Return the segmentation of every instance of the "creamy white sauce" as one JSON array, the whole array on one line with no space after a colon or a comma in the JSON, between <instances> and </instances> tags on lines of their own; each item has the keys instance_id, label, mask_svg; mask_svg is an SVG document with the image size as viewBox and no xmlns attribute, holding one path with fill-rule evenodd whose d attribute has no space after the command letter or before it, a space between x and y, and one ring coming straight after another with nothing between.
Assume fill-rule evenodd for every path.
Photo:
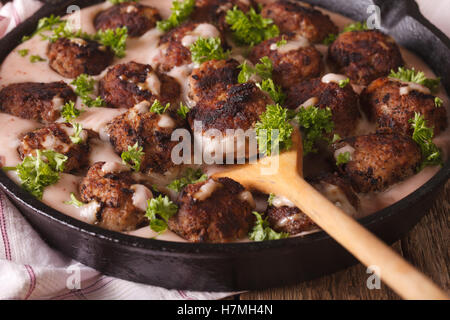
<instances>
[{"instance_id":1,"label":"creamy white sauce","mask_svg":"<svg viewBox=\"0 0 450 320\"><path fill-rule=\"evenodd\" d=\"M16 51L29 48L30 53L46 58L47 43L38 36L19 45L4 61L0 68L0 88L12 83L23 82L41 82L64 81L69 84L72 79L66 79L50 69L47 62L30 63L29 56L21 57ZM387 191L374 194L360 195L362 208L358 214L363 216L393 204L408 195L429 180L440 169L436 167L429 167L412 177L392 187ZM0 163L4 166L14 166L21 162L17 150L19 139L23 134L41 127L39 123L0 113ZM44 192L43 202L52 207L72 217L91 223L95 217L91 208L90 214L82 214L81 209L63 202L70 200L71 191L76 194L81 177L61 173L61 179L57 184L47 187ZM155 28L138 38L128 38L127 43L127 56L121 59L115 59L114 64L134 61L156 67L163 51L157 45L162 32ZM85 110L77 120L85 128L97 132L104 141L109 140L105 130L106 124L119 115L127 111L126 109L100 108L93 108ZM91 151L89 155L89 162L105 161L109 163L121 163L120 157L116 154L109 143L95 139L91 139ZM194 66L189 65L173 68L169 74L180 83L182 90L182 100L189 106L194 106L188 97L189 88L187 80ZM81 10L81 30L90 33L94 33L93 19L99 12L113 6L108 2ZM178 167L163 175L154 174L141 178L158 186L161 191L171 193L165 187L183 171ZM436 77L429 67L414 54L400 47L406 66L424 71L427 77ZM149 238L157 236L157 239L173 241L186 241L169 231L159 235L146 227L126 234ZM171 1L142 0L141 3L157 8L164 19L170 15ZM450 149L450 127L433 140L442 149L446 159ZM330 16L340 29L352 21L345 17L317 8ZM358 124L357 133L361 134L375 131L375 126L364 118ZM276 49L288 52L293 48L300 48L304 43L298 40ZM444 106L449 106L449 99L442 88L438 95L444 100ZM315 45L326 61L327 47L323 45ZM228 140L218 143L225 146L235 143L235 137L227 137ZM233 57L241 55L242 48L233 47ZM20 183L15 172L8 172L8 176L16 182ZM54 100L54 109L61 109L61 101ZM217 166L204 166L207 172L213 172ZM352 85L353 89L358 93L365 87ZM211 142L209 151L214 150L218 142ZM79 109L84 109L78 98L75 105ZM155 82L149 86L157 92L157 83ZM93 78L97 80L104 76L107 70L100 75ZM298 234L305 235L315 231ZM274 0L261 1L257 2L270 2ZM133 178L138 174L133 173Z\"/></svg>"},{"instance_id":2,"label":"creamy white sauce","mask_svg":"<svg viewBox=\"0 0 450 320\"><path fill-rule=\"evenodd\" d=\"M349 145L346 145L338 149L334 152L334 158L337 159L338 159L339 155L342 154L347 153L347 151L350 155L350 160L352 160L355 149Z\"/></svg>"},{"instance_id":3,"label":"creamy white sauce","mask_svg":"<svg viewBox=\"0 0 450 320\"><path fill-rule=\"evenodd\" d=\"M217 182L212 179L209 179L206 183L202 185L198 191L192 197L199 201L203 201L210 197L214 192L214 191L219 188L223 185Z\"/></svg>"},{"instance_id":4,"label":"creamy white sauce","mask_svg":"<svg viewBox=\"0 0 450 320\"><path fill-rule=\"evenodd\" d=\"M252 192L246 191L241 192L239 195L239 199L245 202L248 202L252 208L255 208L256 206L255 200L254 199L251 193Z\"/></svg>"},{"instance_id":5,"label":"creamy white sauce","mask_svg":"<svg viewBox=\"0 0 450 320\"><path fill-rule=\"evenodd\" d=\"M148 188L143 185L139 184L135 184L131 186L131 190L134 192L132 197L133 205L137 208L143 211L146 211L147 205L147 201L153 198L153 194L152 193Z\"/></svg>"},{"instance_id":6,"label":"creamy white sauce","mask_svg":"<svg viewBox=\"0 0 450 320\"><path fill-rule=\"evenodd\" d=\"M286 43L279 46L275 43L270 46L271 51L272 50L276 50L281 54L285 54L291 51L299 50L299 49L310 46L310 44L307 38L303 37L304 36L297 35L294 39L286 41Z\"/></svg>"},{"instance_id":7,"label":"creamy white sauce","mask_svg":"<svg viewBox=\"0 0 450 320\"><path fill-rule=\"evenodd\" d=\"M323 182L315 186L318 190L320 192L329 200L346 213L352 216L356 216L357 212L355 208L349 201L345 194L338 186Z\"/></svg>"},{"instance_id":8,"label":"creamy white sauce","mask_svg":"<svg viewBox=\"0 0 450 320\"><path fill-rule=\"evenodd\" d=\"M307 108L311 106L316 106L318 104L319 100L317 97L311 97L300 105L297 109L297 111L301 109L302 108Z\"/></svg>"},{"instance_id":9,"label":"creamy white sauce","mask_svg":"<svg viewBox=\"0 0 450 320\"><path fill-rule=\"evenodd\" d=\"M218 30L215 26L207 23L201 23L191 32L189 32L183 37L181 41L182 45L188 48L197 41L200 37L203 38L213 38L221 36Z\"/></svg>"},{"instance_id":10,"label":"creamy white sauce","mask_svg":"<svg viewBox=\"0 0 450 320\"><path fill-rule=\"evenodd\" d=\"M101 207L100 203L94 200L82 206L79 211L80 213L81 218L86 222L92 224L96 222L97 220L97 214L99 211Z\"/></svg>"},{"instance_id":11,"label":"creamy white sauce","mask_svg":"<svg viewBox=\"0 0 450 320\"><path fill-rule=\"evenodd\" d=\"M348 77L344 75L336 74L332 73L328 73L321 78L321 82L327 84L331 82L339 84L340 82L348 79Z\"/></svg>"},{"instance_id":12,"label":"creamy white sauce","mask_svg":"<svg viewBox=\"0 0 450 320\"><path fill-rule=\"evenodd\" d=\"M129 171L131 170L125 165L123 163L114 161L115 162L105 162L102 167L102 171L107 174L108 173L119 173Z\"/></svg>"},{"instance_id":13,"label":"creamy white sauce","mask_svg":"<svg viewBox=\"0 0 450 320\"><path fill-rule=\"evenodd\" d=\"M165 114L161 114L163 115L160 115L160 118L157 124L160 128L174 128L175 126L176 125L174 120L169 116Z\"/></svg>"},{"instance_id":14,"label":"creamy white sauce","mask_svg":"<svg viewBox=\"0 0 450 320\"><path fill-rule=\"evenodd\" d=\"M272 205L277 208L284 207L282 206L291 207L295 207L294 203L285 197L283 196L275 196L272 200Z\"/></svg>"},{"instance_id":15,"label":"creamy white sauce","mask_svg":"<svg viewBox=\"0 0 450 320\"><path fill-rule=\"evenodd\" d=\"M421 92L425 94L431 94L431 93L430 89L422 85L416 83L408 82L402 82L402 85L399 90L400 95L406 95L410 93L412 91L417 91Z\"/></svg>"}]
</instances>

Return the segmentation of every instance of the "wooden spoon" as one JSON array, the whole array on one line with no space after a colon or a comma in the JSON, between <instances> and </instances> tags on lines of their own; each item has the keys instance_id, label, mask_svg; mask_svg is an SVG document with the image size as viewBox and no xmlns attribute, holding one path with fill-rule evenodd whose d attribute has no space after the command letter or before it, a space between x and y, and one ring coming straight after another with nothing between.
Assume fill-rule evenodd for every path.
<instances>
[{"instance_id":1,"label":"wooden spoon","mask_svg":"<svg viewBox=\"0 0 450 320\"><path fill-rule=\"evenodd\" d=\"M380 272L378 276L398 294L405 299L448 299L448 295L383 242L340 209L333 204L303 179L303 154L300 134L297 129L293 136L293 147L288 151L284 152L277 156L266 157L253 164L235 165L229 170L214 174L213 178L228 177L240 182L247 189L256 189L268 194L272 193L289 199L319 226L366 266L377 266Z\"/></svg>"}]
</instances>

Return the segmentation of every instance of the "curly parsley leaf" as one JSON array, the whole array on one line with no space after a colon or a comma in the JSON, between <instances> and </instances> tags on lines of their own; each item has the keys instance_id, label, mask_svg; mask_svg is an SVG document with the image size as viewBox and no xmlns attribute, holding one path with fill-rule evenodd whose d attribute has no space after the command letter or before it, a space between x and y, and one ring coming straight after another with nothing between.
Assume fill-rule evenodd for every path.
<instances>
[{"instance_id":1,"label":"curly parsley leaf","mask_svg":"<svg viewBox=\"0 0 450 320\"><path fill-rule=\"evenodd\" d=\"M188 112L189 114L190 108L181 102L178 111L177 109L177 113L182 119L186 119Z\"/></svg>"},{"instance_id":2,"label":"curly parsley leaf","mask_svg":"<svg viewBox=\"0 0 450 320\"><path fill-rule=\"evenodd\" d=\"M150 108L150 111L154 113L156 113L160 115L166 112L166 110L170 107L170 103L167 103L165 106L160 103L159 100L155 100Z\"/></svg>"},{"instance_id":3,"label":"curly parsley leaf","mask_svg":"<svg viewBox=\"0 0 450 320\"><path fill-rule=\"evenodd\" d=\"M351 159L351 155L350 152L346 151L348 152L343 152L338 154L337 156L336 163L337 166L348 163Z\"/></svg>"},{"instance_id":4,"label":"curly parsley leaf","mask_svg":"<svg viewBox=\"0 0 450 320\"><path fill-rule=\"evenodd\" d=\"M73 101L69 101L63 105L61 112L62 117L67 121L65 122L70 122L75 119L81 114L81 110L80 110L75 107L75 103Z\"/></svg>"},{"instance_id":5,"label":"curly parsley leaf","mask_svg":"<svg viewBox=\"0 0 450 320\"><path fill-rule=\"evenodd\" d=\"M326 45L330 45L336 40L338 35L331 33L330 34L329 33L325 39L324 38L323 44Z\"/></svg>"},{"instance_id":6,"label":"curly parsley leaf","mask_svg":"<svg viewBox=\"0 0 450 320\"><path fill-rule=\"evenodd\" d=\"M36 156L30 155L25 157L22 162L15 167L4 167L3 170L8 171L16 171L22 183L22 187L37 198L42 199L44 189L48 186L57 183L60 177L60 173L64 171L64 166L68 158L64 155L50 150L36 150Z\"/></svg>"},{"instance_id":7,"label":"curly parsley leaf","mask_svg":"<svg viewBox=\"0 0 450 320\"><path fill-rule=\"evenodd\" d=\"M350 83L350 79L348 78L347 78L343 80L339 80L338 84L340 88L344 88Z\"/></svg>"},{"instance_id":8,"label":"curly parsley leaf","mask_svg":"<svg viewBox=\"0 0 450 320\"><path fill-rule=\"evenodd\" d=\"M168 226L168 220L178 211L178 206L175 204L166 196L159 195L159 196L148 201L148 205L145 216L149 219L150 224L150 228L154 231L160 233L164 232Z\"/></svg>"},{"instance_id":9,"label":"curly parsley leaf","mask_svg":"<svg viewBox=\"0 0 450 320\"><path fill-rule=\"evenodd\" d=\"M221 40L219 37L215 38L207 38L199 37L194 44L191 45L190 48L192 60L194 63L201 64L204 62L211 60L223 60L229 58L230 51L224 51L221 44Z\"/></svg>"},{"instance_id":10,"label":"curly parsley leaf","mask_svg":"<svg viewBox=\"0 0 450 320\"><path fill-rule=\"evenodd\" d=\"M29 49L22 49L17 51L20 56L23 57L27 56L29 53Z\"/></svg>"},{"instance_id":11,"label":"curly parsley leaf","mask_svg":"<svg viewBox=\"0 0 450 320\"><path fill-rule=\"evenodd\" d=\"M343 29L342 33L346 32L359 31L365 31L370 30L365 22L363 23L359 22L355 22L348 25Z\"/></svg>"},{"instance_id":12,"label":"curly parsley leaf","mask_svg":"<svg viewBox=\"0 0 450 320\"><path fill-rule=\"evenodd\" d=\"M174 180L166 187L177 192L179 192L187 186L187 185L205 181L208 179L208 176L201 171L203 170L199 169L195 170L191 168L188 168L184 173L183 177Z\"/></svg>"},{"instance_id":13,"label":"curly parsley leaf","mask_svg":"<svg viewBox=\"0 0 450 320\"><path fill-rule=\"evenodd\" d=\"M135 172L139 172L141 167L141 163L145 155L143 151L143 147L139 146L138 142L137 142L132 146L128 146L128 150L123 152L122 152L121 156L123 163L130 166Z\"/></svg>"},{"instance_id":14,"label":"curly parsley leaf","mask_svg":"<svg viewBox=\"0 0 450 320\"><path fill-rule=\"evenodd\" d=\"M274 102L278 104L283 104L285 100L286 97L282 90L280 86L275 85L275 84L272 79L266 79L256 85L263 91L267 92Z\"/></svg>"},{"instance_id":15,"label":"curly parsley leaf","mask_svg":"<svg viewBox=\"0 0 450 320\"><path fill-rule=\"evenodd\" d=\"M78 208L82 207L84 204L84 203L77 199L75 194L72 192L70 195L70 201L65 201L64 204L71 205L72 205Z\"/></svg>"},{"instance_id":16,"label":"curly parsley leaf","mask_svg":"<svg viewBox=\"0 0 450 320\"><path fill-rule=\"evenodd\" d=\"M432 139L434 135L434 129L427 127L425 118L419 113L415 113L415 117L409 120L409 122L414 131L413 130L412 138L419 146L421 150L423 161L421 165L418 169L419 171L428 166L442 165L443 161L440 149L433 143Z\"/></svg>"},{"instance_id":17,"label":"curly parsley leaf","mask_svg":"<svg viewBox=\"0 0 450 320\"><path fill-rule=\"evenodd\" d=\"M74 132L73 136L70 136L70 140L75 144L79 144L83 142L82 136L81 138L80 135L83 129L81 124L77 123L73 123L72 125L74 130Z\"/></svg>"},{"instance_id":18,"label":"curly parsley leaf","mask_svg":"<svg viewBox=\"0 0 450 320\"><path fill-rule=\"evenodd\" d=\"M435 103L435 107L442 107L443 103L443 100L441 98L437 97L436 96L434 101Z\"/></svg>"},{"instance_id":19,"label":"curly parsley leaf","mask_svg":"<svg viewBox=\"0 0 450 320\"><path fill-rule=\"evenodd\" d=\"M47 60L38 55L31 55L30 57L30 61L31 63L42 62L46 61Z\"/></svg>"},{"instance_id":20,"label":"curly parsley leaf","mask_svg":"<svg viewBox=\"0 0 450 320\"><path fill-rule=\"evenodd\" d=\"M276 195L274 193L270 193L267 201L269 206L272 206L273 204L273 200L275 199Z\"/></svg>"},{"instance_id":21,"label":"curly parsley leaf","mask_svg":"<svg viewBox=\"0 0 450 320\"><path fill-rule=\"evenodd\" d=\"M30 39L37 34L39 34L45 38L45 37L42 33L42 32L55 30L57 28L61 25L66 25L67 21L66 20L62 20L60 16L56 16L52 14L48 17L41 18L38 23L37 27L35 31L32 35L28 36L24 36L22 39L22 42L26 41Z\"/></svg>"},{"instance_id":22,"label":"curly parsley leaf","mask_svg":"<svg viewBox=\"0 0 450 320\"><path fill-rule=\"evenodd\" d=\"M95 34L94 39L104 46L109 47L112 51L117 57L121 58L125 57L126 47L126 43L128 36L128 31L127 27L121 27L121 28L102 30L100 30Z\"/></svg>"},{"instance_id":23,"label":"curly parsley leaf","mask_svg":"<svg viewBox=\"0 0 450 320\"><path fill-rule=\"evenodd\" d=\"M320 140L329 141L325 134L330 134L334 128L334 124L332 120L332 113L330 108L323 109L313 106L308 106L310 107L300 109L295 118L299 125L303 133L303 154L306 155L309 153L316 153L317 149L315 148L315 144Z\"/></svg>"},{"instance_id":24,"label":"curly parsley leaf","mask_svg":"<svg viewBox=\"0 0 450 320\"><path fill-rule=\"evenodd\" d=\"M84 104L89 107L100 107L106 103L99 97L92 98L93 93L95 88L95 80L84 73L83 73L70 83L75 86L75 92L81 99Z\"/></svg>"},{"instance_id":25,"label":"curly parsley leaf","mask_svg":"<svg viewBox=\"0 0 450 320\"><path fill-rule=\"evenodd\" d=\"M272 38L276 37L280 34L278 27L274 24L272 19L265 19L252 8L246 13L240 10L236 6L232 9L227 11L226 16L226 23L230 25L230 28L233 32L234 38L237 43L241 45L250 45L252 46L258 44L263 41Z\"/></svg>"},{"instance_id":26,"label":"curly parsley leaf","mask_svg":"<svg viewBox=\"0 0 450 320\"><path fill-rule=\"evenodd\" d=\"M391 70L389 77L397 79L401 81L410 82L416 83L424 86L430 89L431 92L435 92L438 90L440 83L440 78L435 79L427 78L424 72L420 71L416 71L414 68L410 69L402 68L404 67L399 67L397 71Z\"/></svg>"},{"instance_id":27,"label":"curly parsley leaf","mask_svg":"<svg viewBox=\"0 0 450 320\"><path fill-rule=\"evenodd\" d=\"M178 1L176 0L172 2L171 14L167 20L159 21L157 23L157 28L162 31L166 32L178 26L183 22L189 18L194 9L195 5L195 0L190 0Z\"/></svg>"},{"instance_id":28,"label":"curly parsley leaf","mask_svg":"<svg viewBox=\"0 0 450 320\"><path fill-rule=\"evenodd\" d=\"M274 105L268 105L265 112L261 114L260 119L256 124L255 127L260 154L270 155L274 152L280 152L289 149L292 145L292 141L291 137L293 132L293 126L289 123L290 119L290 115L287 109L280 106L279 104Z\"/></svg>"},{"instance_id":29,"label":"curly parsley leaf","mask_svg":"<svg viewBox=\"0 0 450 320\"><path fill-rule=\"evenodd\" d=\"M115 5L128 2L137 2L140 0L107 0L111 3Z\"/></svg>"},{"instance_id":30,"label":"curly parsley leaf","mask_svg":"<svg viewBox=\"0 0 450 320\"><path fill-rule=\"evenodd\" d=\"M287 44L287 38L286 40L285 35L282 35L281 39L276 42L277 49L278 48L279 48Z\"/></svg>"},{"instance_id":31,"label":"curly parsley leaf","mask_svg":"<svg viewBox=\"0 0 450 320\"><path fill-rule=\"evenodd\" d=\"M255 211L253 213L256 217L256 221L254 226L252 230L249 234L249 239L255 241L259 241L276 240L285 238L289 237L289 233L282 233L284 232L279 233L273 230L270 226L267 218L263 219L261 215Z\"/></svg>"}]
</instances>

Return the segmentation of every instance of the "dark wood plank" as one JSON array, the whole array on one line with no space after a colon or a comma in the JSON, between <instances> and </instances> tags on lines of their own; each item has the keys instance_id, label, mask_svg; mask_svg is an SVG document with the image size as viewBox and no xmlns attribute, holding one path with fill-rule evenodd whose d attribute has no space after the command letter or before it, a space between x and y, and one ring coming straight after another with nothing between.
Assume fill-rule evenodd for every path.
<instances>
[{"instance_id":1,"label":"dark wood plank","mask_svg":"<svg viewBox=\"0 0 450 320\"><path fill-rule=\"evenodd\" d=\"M438 285L447 290L449 289L449 272L448 267L449 263L448 242L448 214L450 206L450 181L430 211L409 234L406 238L394 244L393 248L435 281ZM381 289L369 290L366 285L368 275L365 267L360 264L346 270L318 279L287 287L245 293L240 295L241 299L257 300L262 299L400 299L397 295L385 285L381 284Z\"/></svg>"}]
</instances>

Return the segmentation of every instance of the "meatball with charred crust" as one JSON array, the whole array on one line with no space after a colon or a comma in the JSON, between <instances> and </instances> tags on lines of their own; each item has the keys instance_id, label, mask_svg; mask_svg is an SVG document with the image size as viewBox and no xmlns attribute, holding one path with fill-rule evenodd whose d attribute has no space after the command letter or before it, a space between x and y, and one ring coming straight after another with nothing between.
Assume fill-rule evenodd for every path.
<instances>
[{"instance_id":1,"label":"meatball with charred crust","mask_svg":"<svg viewBox=\"0 0 450 320\"><path fill-rule=\"evenodd\" d=\"M243 186L234 180L227 178L211 179L210 177L207 181L189 185L181 192L177 200L179 209L177 213L169 219L169 228L176 233L185 239L192 242L213 242L217 243L230 242L245 237L253 225L254 219L252 212L254 205L253 199L251 193L245 190Z\"/></svg>"},{"instance_id":2,"label":"meatball with charred crust","mask_svg":"<svg viewBox=\"0 0 450 320\"><path fill-rule=\"evenodd\" d=\"M94 22L95 30L106 30L127 27L129 37L137 37L141 36L149 30L156 26L157 21L161 20L161 17L157 9L134 2L124 2L116 5L106 10L101 12L95 17Z\"/></svg>"},{"instance_id":3,"label":"meatball with charred crust","mask_svg":"<svg viewBox=\"0 0 450 320\"><path fill-rule=\"evenodd\" d=\"M47 55L49 59L49 66L56 72L66 78L75 78L82 74L94 75L98 75L112 63L114 55L109 48L95 41L78 38L74 38L70 39L66 38L62 38L50 43L47 50Z\"/></svg>"},{"instance_id":4,"label":"meatball with charred crust","mask_svg":"<svg viewBox=\"0 0 450 320\"><path fill-rule=\"evenodd\" d=\"M138 103L142 101L147 101L152 102L157 99L163 104L170 103L175 104L179 101L181 89L179 83L172 77L154 71L151 66L138 63L132 61L124 64L119 64L111 67L103 78L99 82L99 92L102 98L110 107L125 108L131 108Z\"/></svg>"},{"instance_id":5,"label":"meatball with charred crust","mask_svg":"<svg viewBox=\"0 0 450 320\"><path fill-rule=\"evenodd\" d=\"M280 30L281 33L288 33L292 32L300 35L306 38L313 43L322 43L329 34L338 34L338 27L331 21L330 17L313 8L301 4L296 2L282 0L265 5L262 10L261 13L264 18L271 18Z\"/></svg>"},{"instance_id":6,"label":"meatball with charred crust","mask_svg":"<svg viewBox=\"0 0 450 320\"><path fill-rule=\"evenodd\" d=\"M172 68L192 63L190 50L189 49L192 44L200 37L205 38L213 38L220 37L222 45L225 47L225 40L217 28L211 24L188 21L166 33L160 38L160 52L156 59L158 70L165 72L169 72Z\"/></svg>"},{"instance_id":7,"label":"meatball with charred crust","mask_svg":"<svg viewBox=\"0 0 450 320\"><path fill-rule=\"evenodd\" d=\"M0 110L21 118L26 119L34 120L45 123L53 122L61 116L61 110L64 104L70 101L76 101L77 97L69 85L61 81L62 82L40 83L28 82L11 84L7 86L0 91Z\"/></svg>"},{"instance_id":8,"label":"meatball with charred crust","mask_svg":"<svg viewBox=\"0 0 450 320\"><path fill-rule=\"evenodd\" d=\"M286 106L291 109L295 109L304 103L316 106L322 109L329 107L332 113L332 119L334 123L334 131L342 137L346 137L352 135L356 128L360 115L358 104L358 96L353 90L351 85L349 84L342 88L338 83L334 82L325 83L321 78L314 78L316 79L306 80L300 83L291 86L287 92Z\"/></svg>"},{"instance_id":9,"label":"meatball with charred crust","mask_svg":"<svg viewBox=\"0 0 450 320\"><path fill-rule=\"evenodd\" d=\"M278 232L285 232L293 235L319 228L313 221L291 202L285 198L276 196L268 207L266 213L268 221L274 230ZM312 179L308 179L312 186L325 196L329 200L349 215L354 216L359 208L360 204L359 199L348 181L340 177L336 174L324 174Z\"/></svg>"},{"instance_id":10,"label":"meatball with charred crust","mask_svg":"<svg viewBox=\"0 0 450 320\"><path fill-rule=\"evenodd\" d=\"M334 64L338 72L349 76L353 83L363 85L367 85L372 81L380 77L387 76L391 69L396 69L404 63L398 46L392 38L378 31L372 30L368 31L351 31L340 34L334 42L329 46L328 55L330 62Z\"/></svg>"},{"instance_id":11,"label":"meatball with charred crust","mask_svg":"<svg viewBox=\"0 0 450 320\"><path fill-rule=\"evenodd\" d=\"M244 12L248 12L253 5L253 0L197 0L195 4L194 10L190 17L193 21L202 22L207 22L215 25L222 31L228 30L229 26L225 20L227 11L232 9L236 6L240 10Z\"/></svg>"},{"instance_id":12,"label":"meatball with charred crust","mask_svg":"<svg viewBox=\"0 0 450 320\"><path fill-rule=\"evenodd\" d=\"M272 61L273 67L272 77L274 81L285 89L302 80L319 76L324 68L321 53L314 47L309 45L308 41L302 37L291 34L283 37L288 41L285 45L278 46L277 42L281 40L281 36L267 40L253 47L249 56L249 60L254 64L259 63L261 58L266 56Z\"/></svg>"},{"instance_id":13,"label":"meatball with charred crust","mask_svg":"<svg viewBox=\"0 0 450 320\"><path fill-rule=\"evenodd\" d=\"M80 184L79 189L82 201L97 211L91 213L96 215L96 224L103 228L115 231L131 231L136 229L145 223L145 212L147 200L152 198L152 193L148 188L134 181L127 167L120 163L112 162L97 162L91 166L86 176Z\"/></svg>"},{"instance_id":14,"label":"meatball with charred crust","mask_svg":"<svg viewBox=\"0 0 450 320\"><path fill-rule=\"evenodd\" d=\"M413 130L409 120L414 118L415 113L419 113L423 115L429 127L434 127L434 133L438 134L446 129L447 125L447 116L445 107L437 107L435 104L435 96L433 96L428 88L414 83L407 83L389 78L381 78L372 82L363 92L361 98L361 104L370 119L377 123L377 128L389 128L394 131L408 135L412 134Z\"/></svg>"},{"instance_id":15,"label":"meatball with charred crust","mask_svg":"<svg viewBox=\"0 0 450 320\"><path fill-rule=\"evenodd\" d=\"M204 63L198 68L194 69L189 79L190 92L189 93L189 98L196 103L203 99L211 101L226 93L227 89L238 83L238 76L240 71L238 68L239 62L233 59L227 60L211 60Z\"/></svg>"},{"instance_id":16,"label":"meatball with charred crust","mask_svg":"<svg viewBox=\"0 0 450 320\"><path fill-rule=\"evenodd\" d=\"M407 178L415 173L422 160L421 152L419 147L410 137L389 132L385 132L347 138L333 144L334 156L336 160L339 155L347 153L349 161L339 165L339 169L342 174L349 178L356 191L364 193L376 191L382 191L390 186Z\"/></svg>"},{"instance_id":17,"label":"meatball with charred crust","mask_svg":"<svg viewBox=\"0 0 450 320\"><path fill-rule=\"evenodd\" d=\"M36 150L52 150L62 154L68 157L67 162L66 160L64 171L69 172L81 168L87 164L88 159L89 147L88 143L89 135L88 131L83 130L75 136L75 130L71 124L67 123L55 123L48 126L28 133L21 139L18 151L22 159L30 155L35 155ZM71 137L76 137L80 139L72 141Z\"/></svg>"},{"instance_id":18,"label":"meatball with charred crust","mask_svg":"<svg viewBox=\"0 0 450 320\"><path fill-rule=\"evenodd\" d=\"M149 172L164 173L174 165L171 159L171 152L173 148L178 142L171 140L172 132L176 129L183 126L184 122L179 118L166 113L160 115L150 111L150 103L143 101L123 114L113 119L107 126L106 131L115 150L119 155L126 151L137 143L142 147L145 154L140 165L140 170L144 172Z\"/></svg>"}]
</instances>

